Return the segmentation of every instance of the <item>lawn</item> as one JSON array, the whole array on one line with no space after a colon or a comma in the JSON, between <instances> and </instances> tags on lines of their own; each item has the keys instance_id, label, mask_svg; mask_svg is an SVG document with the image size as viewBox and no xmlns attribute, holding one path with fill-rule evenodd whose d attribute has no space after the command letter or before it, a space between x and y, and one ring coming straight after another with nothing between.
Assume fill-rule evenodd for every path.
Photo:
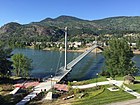
<instances>
[{"instance_id":1,"label":"lawn","mask_svg":"<svg viewBox=\"0 0 140 105\"><path fill-rule=\"evenodd\" d=\"M124 80L124 77L122 76L118 76L120 77L115 77L115 80ZM134 76L135 80L140 80L140 76Z\"/></svg>"},{"instance_id":2,"label":"lawn","mask_svg":"<svg viewBox=\"0 0 140 105\"><path fill-rule=\"evenodd\" d=\"M140 93L140 76L135 76L135 81L139 81L134 84L126 85L125 83L126 86L135 91L139 93ZM123 77L117 77L114 79L119 80L123 80Z\"/></svg>"},{"instance_id":3,"label":"lawn","mask_svg":"<svg viewBox=\"0 0 140 105\"><path fill-rule=\"evenodd\" d=\"M119 80L123 81L124 79L124 77L118 76L120 77L115 77L115 80Z\"/></svg>"},{"instance_id":4,"label":"lawn","mask_svg":"<svg viewBox=\"0 0 140 105\"><path fill-rule=\"evenodd\" d=\"M138 92L139 94L140 92L140 83L135 84L125 85L134 91Z\"/></svg>"},{"instance_id":5,"label":"lawn","mask_svg":"<svg viewBox=\"0 0 140 105\"><path fill-rule=\"evenodd\" d=\"M135 76L135 80L140 80L140 76Z\"/></svg>"},{"instance_id":6,"label":"lawn","mask_svg":"<svg viewBox=\"0 0 140 105\"><path fill-rule=\"evenodd\" d=\"M94 94L97 92L99 92L99 90L97 91L93 91L88 94L90 95L81 99L76 99L76 101L74 101L73 105L100 105L104 104L111 103L119 101L119 102L121 101L133 99L137 98L125 92L120 90L120 91L115 92L111 92L107 89L105 87L104 91L100 91L102 92L96 95Z\"/></svg>"}]
</instances>

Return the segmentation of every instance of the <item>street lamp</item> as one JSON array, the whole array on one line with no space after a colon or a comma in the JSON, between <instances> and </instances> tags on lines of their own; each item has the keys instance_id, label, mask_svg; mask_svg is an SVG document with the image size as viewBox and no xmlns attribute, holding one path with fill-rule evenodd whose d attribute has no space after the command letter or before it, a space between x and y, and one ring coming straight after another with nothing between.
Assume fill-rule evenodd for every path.
<instances>
[{"instance_id":1,"label":"street lamp","mask_svg":"<svg viewBox=\"0 0 140 105\"><path fill-rule=\"evenodd\" d=\"M51 68L51 73L53 69L54 68Z\"/></svg>"},{"instance_id":2,"label":"street lamp","mask_svg":"<svg viewBox=\"0 0 140 105\"><path fill-rule=\"evenodd\" d=\"M51 74L51 91L52 89L52 78L53 76Z\"/></svg>"},{"instance_id":3,"label":"street lamp","mask_svg":"<svg viewBox=\"0 0 140 105\"><path fill-rule=\"evenodd\" d=\"M51 75L50 79L51 77L51 90L50 95L51 93L50 98L52 101L52 92L53 94L52 90L53 92L52 87L52 81L53 75Z\"/></svg>"},{"instance_id":4,"label":"street lamp","mask_svg":"<svg viewBox=\"0 0 140 105\"><path fill-rule=\"evenodd\" d=\"M98 73L96 73L96 86L97 88L97 84L98 80L97 82L98 77Z\"/></svg>"}]
</instances>

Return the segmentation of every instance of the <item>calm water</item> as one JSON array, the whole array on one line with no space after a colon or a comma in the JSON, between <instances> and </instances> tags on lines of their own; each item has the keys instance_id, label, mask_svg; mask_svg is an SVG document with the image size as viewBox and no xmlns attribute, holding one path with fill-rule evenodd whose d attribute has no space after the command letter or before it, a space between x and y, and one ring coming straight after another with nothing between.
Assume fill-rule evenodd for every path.
<instances>
[{"instance_id":1,"label":"calm water","mask_svg":"<svg viewBox=\"0 0 140 105\"><path fill-rule=\"evenodd\" d=\"M49 77L51 75L55 75L56 69L57 71L59 67L64 66L64 52L54 51L44 51L40 50L26 49L16 49L12 52L15 53L22 53L27 56L34 61L32 63L33 70L31 72L31 76L34 77L41 77L41 78L45 77ZM69 80L84 80L96 77L96 73L99 73L102 69L104 65L104 58L102 54L99 54L95 55L94 53L90 53L75 66L71 72L68 77ZM68 62L69 62L81 54L82 53L68 52ZM133 58L136 63L136 65L140 67L140 55L137 55ZM140 72L138 72L138 75L140 75Z\"/></svg>"}]
</instances>

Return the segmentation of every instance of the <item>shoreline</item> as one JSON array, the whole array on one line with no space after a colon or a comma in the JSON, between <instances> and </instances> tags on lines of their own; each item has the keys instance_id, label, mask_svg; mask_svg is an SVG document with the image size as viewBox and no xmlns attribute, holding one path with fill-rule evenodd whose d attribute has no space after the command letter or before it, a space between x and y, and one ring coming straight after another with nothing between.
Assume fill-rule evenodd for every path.
<instances>
[{"instance_id":1,"label":"shoreline","mask_svg":"<svg viewBox=\"0 0 140 105\"><path fill-rule=\"evenodd\" d=\"M77 50L66 50L69 52L73 52L82 53L89 49L90 47L86 48L82 48ZM92 51L91 52L95 53L99 53L103 52L99 49L97 48ZM53 51L53 49L47 48L43 49L45 52L45 50L48 51ZM64 49L62 50L55 50L58 51L64 51Z\"/></svg>"},{"instance_id":2,"label":"shoreline","mask_svg":"<svg viewBox=\"0 0 140 105\"><path fill-rule=\"evenodd\" d=\"M140 55L140 51L136 50L132 52L135 53L133 54Z\"/></svg>"},{"instance_id":3,"label":"shoreline","mask_svg":"<svg viewBox=\"0 0 140 105\"><path fill-rule=\"evenodd\" d=\"M73 52L82 53L89 49L91 47L86 47L88 48L83 48L76 50L66 50L69 52ZM64 51L64 49L62 50L53 49L49 48L45 48L41 50L48 51ZM91 52L95 53L99 53L103 52L103 51L97 48L92 51ZM137 55L140 55L140 51L136 50L134 50L133 53ZM31 47L26 47L32 49L34 48Z\"/></svg>"}]
</instances>

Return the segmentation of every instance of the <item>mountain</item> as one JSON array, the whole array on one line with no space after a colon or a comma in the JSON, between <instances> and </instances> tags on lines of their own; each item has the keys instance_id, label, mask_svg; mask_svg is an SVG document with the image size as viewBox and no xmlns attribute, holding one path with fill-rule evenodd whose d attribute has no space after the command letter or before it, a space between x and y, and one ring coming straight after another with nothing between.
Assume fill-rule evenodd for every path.
<instances>
[{"instance_id":1,"label":"mountain","mask_svg":"<svg viewBox=\"0 0 140 105\"><path fill-rule=\"evenodd\" d=\"M61 29L64 29L64 27L68 27L69 31L69 34L75 35L84 33L91 34L95 33L94 31L98 30L99 27L98 24L95 23L91 21L87 20L80 19L75 17L69 16L60 16L58 17L53 19L51 18L47 18L39 22L34 22L30 24L33 24L47 26L55 26Z\"/></svg>"},{"instance_id":2,"label":"mountain","mask_svg":"<svg viewBox=\"0 0 140 105\"><path fill-rule=\"evenodd\" d=\"M117 30L124 31L128 30L129 31L140 31L140 16L132 16L134 17L130 16L130 17L123 16L119 17L115 17L107 18L99 20L93 21L95 23L99 25L100 26L104 26L104 29Z\"/></svg>"},{"instance_id":3,"label":"mountain","mask_svg":"<svg viewBox=\"0 0 140 105\"><path fill-rule=\"evenodd\" d=\"M38 24L46 26L55 26L61 28L63 28L67 26L71 31L74 31L73 34L76 30L82 32L89 34L94 33L99 33L103 31L106 33L110 33L116 31L139 31L140 29L140 16L132 16L134 17L130 16L131 17L127 16L113 17L97 20L92 20L94 21L89 20L85 20L74 17L68 16L61 16L54 19L50 18L47 18L39 22L30 23L33 24Z\"/></svg>"},{"instance_id":4,"label":"mountain","mask_svg":"<svg viewBox=\"0 0 140 105\"><path fill-rule=\"evenodd\" d=\"M59 16L59 17L52 19L54 18L47 18L38 22L33 22L29 24L23 25L13 22L6 24L0 28L0 38L3 40L9 39L14 37L15 39L20 40L18 39L23 40L23 39L27 40L31 39L32 40L42 40L49 39L46 41L55 41L59 40L63 37L64 33L64 27L68 27L69 31L69 35L73 35L90 34L98 34L115 33L120 33L135 32L139 32L140 30L140 16L127 17L125 16L117 17L113 17L97 20L85 20L70 16Z\"/></svg>"},{"instance_id":5,"label":"mountain","mask_svg":"<svg viewBox=\"0 0 140 105\"><path fill-rule=\"evenodd\" d=\"M89 21L87 20L80 19L75 17L67 16L61 16L54 19L50 18L47 18L39 22L34 22L30 24L38 24L46 26L56 26L60 28L63 28L67 26L68 28L73 29L71 28L81 29L83 27L90 27L91 25L91 23L92 23L93 28L95 26L97 25ZM90 26L85 26L85 25L89 25Z\"/></svg>"},{"instance_id":6,"label":"mountain","mask_svg":"<svg viewBox=\"0 0 140 105\"><path fill-rule=\"evenodd\" d=\"M22 40L24 38L26 40L31 38L31 39L39 37L43 39L44 38L53 37L51 38L58 39L63 35L64 35L64 34L63 30L60 29L56 27L52 26L47 26L32 24L22 25L18 23L12 22L7 24L6 24L0 28L0 38L3 40L11 38L13 38L17 40L20 40L18 39Z\"/></svg>"}]
</instances>

